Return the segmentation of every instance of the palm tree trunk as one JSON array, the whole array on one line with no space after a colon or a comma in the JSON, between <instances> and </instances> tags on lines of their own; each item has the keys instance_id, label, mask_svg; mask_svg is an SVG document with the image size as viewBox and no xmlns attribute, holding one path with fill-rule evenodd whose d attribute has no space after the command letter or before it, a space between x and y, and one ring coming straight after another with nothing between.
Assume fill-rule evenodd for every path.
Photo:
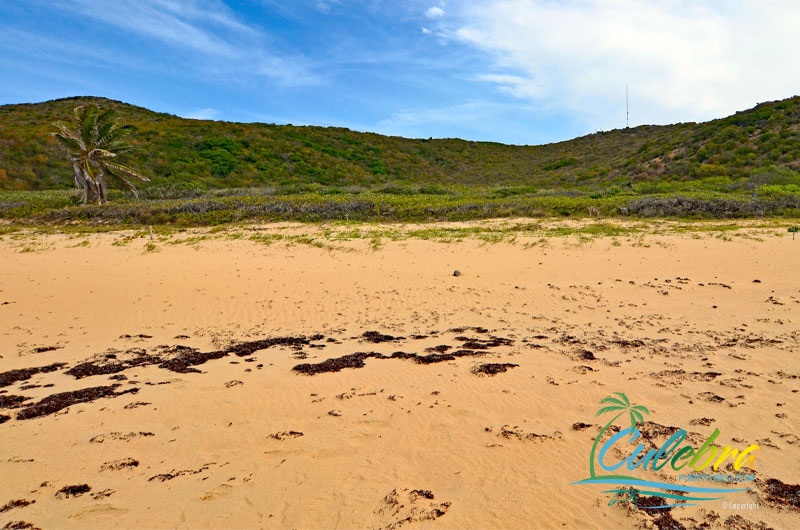
<instances>
[{"instance_id":1,"label":"palm tree trunk","mask_svg":"<svg viewBox=\"0 0 800 530\"><path fill-rule=\"evenodd\" d=\"M597 436L591 450L590 455L590 474L591 478L596 478L594 467L595 455L596 449L599 442L604 433L612 423L625 413L625 410L613 418L600 432Z\"/></svg>"},{"instance_id":2,"label":"palm tree trunk","mask_svg":"<svg viewBox=\"0 0 800 530\"><path fill-rule=\"evenodd\" d=\"M80 197L82 205L86 205L88 201L88 195L87 184L85 176L80 166L77 162L73 162L73 166L74 172L73 176L76 187L80 193Z\"/></svg>"},{"instance_id":3,"label":"palm tree trunk","mask_svg":"<svg viewBox=\"0 0 800 530\"><path fill-rule=\"evenodd\" d=\"M102 173L100 173L97 178L98 189L99 193L99 204L101 205L107 202L107 191L105 183L103 177Z\"/></svg>"},{"instance_id":4,"label":"palm tree trunk","mask_svg":"<svg viewBox=\"0 0 800 530\"><path fill-rule=\"evenodd\" d=\"M99 195L96 183L92 180L88 180L87 183L87 189L89 193L87 194L92 198L93 198Z\"/></svg>"}]
</instances>

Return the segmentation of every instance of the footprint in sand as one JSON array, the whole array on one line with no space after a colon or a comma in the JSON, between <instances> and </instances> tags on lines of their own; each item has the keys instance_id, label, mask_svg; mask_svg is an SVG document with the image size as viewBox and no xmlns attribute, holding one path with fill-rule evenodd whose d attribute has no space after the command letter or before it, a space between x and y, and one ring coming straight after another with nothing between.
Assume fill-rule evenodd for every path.
<instances>
[{"instance_id":1,"label":"footprint in sand","mask_svg":"<svg viewBox=\"0 0 800 530\"><path fill-rule=\"evenodd\" d=\"M383 498L375 512L383 519L382 528L389 530L393 530L409 523L425 521L432 521L445 515L451 505L451 502L437 502L433 493L429 490L416 489L412 490L405 489L394 489Z\"/></svg>"}]
</instances>

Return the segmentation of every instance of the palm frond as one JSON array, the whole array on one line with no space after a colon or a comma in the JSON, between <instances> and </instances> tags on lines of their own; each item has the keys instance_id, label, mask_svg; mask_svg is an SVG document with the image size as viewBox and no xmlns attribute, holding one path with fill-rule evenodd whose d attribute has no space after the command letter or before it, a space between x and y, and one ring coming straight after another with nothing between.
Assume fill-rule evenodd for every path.
<instances>
[{"instance_id":1,"label":"palm frond","mask_svg":"<svg viewBox=\"0 0 800 530\"><path fill-rule=\"evenodd\" d=\"M80 124L81 136L85 145L88 147L93 143L93 137L97 123L98 108L93 105L89 105L86 109L82 116L82 120Z\"/></svg>"},{"instance_id":2,"label":"palm frond","mask_svg":"<svg viewBox=\"0 0 800 530\"><path fill-rule=\"evenodd\" d=\"M621 397L624 401L626 406L630 406L630 402L626 395L624 393L616 392L615 393L615 394Z\"/></svg>"},{"instance_id":3,"label":"palm frond","mask_svg":"<svg viewBox=\"0 0 800 530\"><path fill-rule=\"evenodd\" d=\"M52 137L53 136L65 146L72 154L81 153L82 151L82 147L81 143L77 140L69 136L67 136L61 133L51 133Z\"/></svg>"},{"instance_id":4,"label":"palm frond","mask_svg":"<svg viewBox=\"0 0 800 530\"><path fill-rule=\"evenodd\" d=\"M98 143L95 147L100 148L117 153L125 152L134 150L136 147L124 141L116 140L106 143Z\"/></svg>"},{"instance_id":5,"label":"palm frond","mask_svg":"<svg viewBox=\"0 0 800 530\"><path fill-rule=\"evenodd\" d=\"M640 405L635 405L637 406L631 407L635 410L643 412L648 415L650 414L649 410L645 407Z\"/></svg>"},{"instance_id":6,"label":"palm frond","mask_svg":"<svg viewBox=\"0 0 800 530\"><path fill-rule=\"evenodd\" d=\"M644 419L642 415L638 410L632 409L631 408L631 413L636 416L637 420L638 418L638 423L644 423Z\"/></svg>"},{"instance_id":7,"label":"palm frond","mask_svg":"<svg viewBox=\"0 0 800 530\"><path fill-rule=\"evenodd\" d=\"M109 143L126 137L132 128L132 126L128 125L122 125L124 126L115 127L110 130L103 135L98 135L98 139L96 145L99 147L109 144Z\"/></svg>"},{"instance_id":8,"label":"palm frond","mask_svg":"<svg viewBox=\"0 0 800 530\"><path fill-rule=\"evenodd\" d=\"M96 148L88 153L88 157L94 160L114 158L118 155L117 154L108 150Z\"/></svg>"},{"instance_id":9,"label":"palm frond","mask_svg":"<svg viewBox=\"0 0 800 530\"><path fill-rule=\"evenodd\" d=\"M148 182L150 179L136 171L136 170L125 165L114 162L111 162L107 160L98 161L98 163L106 169L109 169L118 171L137 178L143 181Z\"/></svg>"},{"instance_id":10,"label":"palm frond","mask_svg":"<svg viewBox=\"0 0 800 530\"><path fill-rule=\"evenodd\" d=\"M608 397L600 401L600 403L613 403L623 407L627 406L625 404L625 403L620 400L616 398L610 397Z\"/></svg>"},{"instance_id":11,"label":"palm frond","mask_svg":"<svg viewBox=\"0 0 800 530\"><path fill-rule=\"evenodd\" d=\"M80 106L76 106L73 110L73 115L74 121L78 123L79 124L83 122L83 117L86 109L86 105L78 105Z\"/></svg>"},{"instance_id":12,"label":"palm frond","mask_svg":"<svg viewBox=\"0 0 800 530\"><path fill-rule=\"evenodd\" d=\"M59 129L59 130L71 135L73 134L70 128L64 122L59 120L52 123L53 126Z\"/></svg>"},{"instance_id":13,"label":"palm frond","mask_svg":"<svg viewBox=\"0 0 800 530\"><path fill-rule=\"evenodd\" d=\"M59 121L52 124L58 129L61 134L69 138L71 138L82 143L82 138L67 126L69 125Z\"/></svg>"},{"instance_id":14,"label":"palm frond","mask_svg":"<svg viewBox=\"0 0 800 530\"><path fill-rule=\"evenodd\" d=\"M107 109L100 114L97 119L97 138L102 138L109 134L114 127L116 118L116 111L113 109Z\"/></svg>"},{"instance_id":15,"label":"palm frond","mask_svg":"<svg viewBox=\"0 0 800 530\"><path fill-rule=\"evenodd\" d=\"M608 406L610 407L606 407L602 408L597 412L595 416L599 416L608 412L622 410L624 410L624 407L614 406Z\"/></svg>"},{"instance_id":16,"label":"palm frond","mask_svg":"<svg viewBox=\"0 0 800 530\"><path fill-rule=\"evenodd\" d=\"M122 183L124 187L134 195L134 197L138 197L138 193L135 187L131 182L121 175L113 171L112 172L107 166L105 169L105 174L112 178L117 180Z\"/></svg>"}]
</instances>

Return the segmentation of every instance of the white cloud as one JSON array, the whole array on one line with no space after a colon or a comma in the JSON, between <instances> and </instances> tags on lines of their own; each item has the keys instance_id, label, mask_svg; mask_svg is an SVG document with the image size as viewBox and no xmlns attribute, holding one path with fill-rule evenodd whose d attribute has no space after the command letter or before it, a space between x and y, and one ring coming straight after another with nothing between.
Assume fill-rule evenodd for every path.
<instances>
[{"instance_id":1,"label":"white cloud","mask_svg":"<svg viewBox=\"0 0 800 530\"><path fill-rule=\"evenodd\" d=\"M428 35L432 34L432 32L429 28L423 27L422 26L421 31L423 34Z\"/></svg>"},{"instance_id":2,"label":"white cloud","mask_svg":"<svg viewBox=\"0 0 800 530\"><path fill-rule=\"evenodd\" d=\"M425 12L425 16L430 19L440 18L444 16L445 12L441 7L433 6L428 8Z\"/></svg>"},{"instance_id":3,"label":"white cloud","mask_svg":"<svg viewBox=\"0 0 800 530\"><path fill-rule=\"evenodd\" d=\"M556 2L546 0L463 0L457 7L459 25L448 29L449 38L487 52L493 60L493 70L477 77L494 84L517 97L543 101L582 113L595 126L602 129L624 125L625 84L630 84L632 123L659 123L716 118L752 106L757 102L788 97L800 91L800 14L798 0L775 0L722 2L679 0L567 0Z\"/></svg>"},{"instance_id":4,"label":"white cloud","mask_svg":"<svg viewBox=\"0 0 800 530\"><path fill-rule=\"evenodd\" d=\"M483 74L476 77L475 80L493 83L500 85L500 90L511 94L519 98L538 98L543 95L543 91L540 86L530 79L514 75L504 74Z\"/></svg>"}]
</instances>

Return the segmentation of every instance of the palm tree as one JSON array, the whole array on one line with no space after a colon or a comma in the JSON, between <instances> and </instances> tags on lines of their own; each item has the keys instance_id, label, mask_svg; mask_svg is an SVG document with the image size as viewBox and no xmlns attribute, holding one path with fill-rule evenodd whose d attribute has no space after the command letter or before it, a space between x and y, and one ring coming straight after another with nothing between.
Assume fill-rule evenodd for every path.
<instances>
[{"instance_id":1,"label":"palm tree","mask_svg":"<svg viewBox=\"0 0 800 530\"><path fill-rule=\"evenodd\" d=\"M113 109L102 111L95 105L75 107L73 114L73 129L62 122L53 123L60 131L51 133L55 137L66 147L68 159L73 165L75 183L81 194L82 204L86 204L90 197L97 197L99 205L107 201L106 176L116 180L137 197L136 189L128 178L133 177L146 182L150 180L131 167L116 161L118 155L134 148L123 140L130 130L130 125L117 125L116 114Z\"/></svg>"},{"instance_id":2,"label":"palm tree","mask_svg":"<svg viewBox=\"0 0 800 530\"><path fill-rule=\"evenodd\" d=\"M596 477L594 469L595 451L600 439L608 427L621 416L627 412L629 413L631 422L631 432L635 429L637 424L644 421L643 413L649 415L649 411L646 407L639 405L631 406L630 401L624 393L614 392L619 398L608 397L600 401L601 404L608 403L612 405L601 408L596 414L595 417L611 412L619 412L600 432L596 438L590 454L590 474L592 479Z\"/></svg>"}]
</instances>

